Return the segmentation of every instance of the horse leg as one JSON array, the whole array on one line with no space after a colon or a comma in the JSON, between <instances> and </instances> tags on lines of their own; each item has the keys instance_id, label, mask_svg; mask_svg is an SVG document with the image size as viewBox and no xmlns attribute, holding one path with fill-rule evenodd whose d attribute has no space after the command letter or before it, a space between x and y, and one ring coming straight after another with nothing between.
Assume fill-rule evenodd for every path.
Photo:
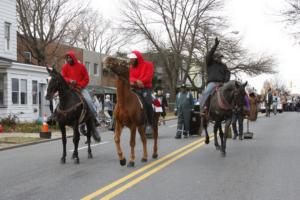
<instances>
[{"instance_id":1,"label":"horse leg","mask_svg":"<svg viewBox=\"0 0 300 200\"><path fill-rule=\"evenodd\" d=\"M61 159L61 163L64 164L66 163L66 154L67 156L66 151L66 145L67 141L66 136L66 132L65 125L61 124L59 124L60 129L62 134L62 139L63 149L63 153Z\"/></svg>"},{"instance_id":2,"label":"horse leg","mask_svg":"<svg viewBox=\"0 0 300 200\"><path fill-rule=\"evenodd\" d=\"M136 135L136 127L134 126L132 126L130 130L131 134L130 132L130 144L131 150L130 159L128 164L127 167L134 167L135 163L135 147L136 141L135 143Z\"/></svg>"},{"instance_id":3,"label":"horse leg","mask_svg":"<svg viewBox=\"0 0 300 200\"><path fill-rule=\"evenodd\" d=\"M204 116L202 117L201 118L201 125L202 123L205 130L205 144L209 144L210 141L207 129L208 127L208 119Z\"/></svg>"},{"instance_id":4,"label":"horse leg","mask_svg":"<svg viewBox=\"0 0 300 200\"><path fill-rule=\"evenodd\" d=\"M140 136L143 146L143 156L141 160L143 162L147 162L147 156L148 158L147 149L147 140L145 132L145 128L144 126L140 126L138 127L138 131L140 135Z\"/></svg>"},{"instance_id":5,"label":"horse leg","mask_svg":"<svg viewBox=\"0 0 300 200\"><path fill-rule=\"evenodd\" d=\"M153 147L153 151L152 158L155 159L158 157L158 152L157 154L158 146L157 148L158 134L158 123L159 117L160 115L156 116L155 117L154 123L152 129L153 127L153 138L154 142Z\"/></svg>"},{"instance_id":6,"label":"horse leg","mask_svg":"<svg viewBox=\"0 0 300 200\"><path fill-rule=\"evenodd\" d=\"M116 120L115 130L115 134L114 139L117 151L119 157L120 165L122 166L126 165L126 159L123 154L120 143L121 130L122 130L121 124L117 121Z\"/></svg>"},{"instance_id":7,"label":"horse leg","mask_svg":"<svg viewBox=\"0 0 300 200\"><path fill-rule=\"evenodd\" d=\"M216 122L214 125L214 141L216 150L220 150L220 147L218 142L217 133L219 129L219 126Z\"/></svg>"},{"instance_id":8,"label":"horse leg","mask_svg":"<svg viewBox=\"0 0 300 200\"><path fill-rule=\"evenodd\" d=\"M93 130L93 125L91 120L90 119L87 123L86 121L87 130L87 134L86 134L88 146L88 158L93 158L93 157L90 144L91 144L91 134Z\"/></svg>"},{"instance_id":9,"label":"horse leg","mask_svg":"<svg viewBox=\"0 0 300 200\"><path fill-rule=\"evenodd\" d=\"M223 136L223 142L222 153L224 157L226 154L226 145L227 137L231 122L230 118L229 120L226 120L225 124L225 128Z\"/></svg>"},{"instance_id":10,"label":"horse leg","mask_svg":"<svg viewBox=\"0 0 300 200\"><path fill-rule=\"evenodd\" d=\"M221 150L220 148L222 156L225 156L226 151L225 153L224 142L224 134L222 130L223 129L219 129L219 135L221 142ZM221 122L217 122L220 124L217 126L222 127Z\"/></svg>"},{"instance_id":11,"label":"horse leg","mask_svg":"<svg viewBox=\"0 0 300 200\"><path fill-rule=\"evenodd\" d=\"M74 149L72 157L73 160L74 158L74 163L77 164L79 164L80 160L79 162L78 151L78 146L80 138L80 134L78 128L78 124L76 124L73 128L73 134L74 132L73 137Z\"/></svg>"}]
</instances>

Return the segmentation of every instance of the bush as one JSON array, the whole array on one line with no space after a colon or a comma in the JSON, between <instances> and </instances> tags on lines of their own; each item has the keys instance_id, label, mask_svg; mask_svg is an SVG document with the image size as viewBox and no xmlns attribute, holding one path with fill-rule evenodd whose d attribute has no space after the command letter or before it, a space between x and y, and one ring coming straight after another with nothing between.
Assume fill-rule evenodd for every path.
<instances>
[{"instance_id":1,"label":"bush","mask_svg":"<svg viewBox=\"0 0 300 200\"><path fill-rule=\"evenodd\" d=\"M33 133L39 133L41 130L41 124L37 122L18 123L10 119L6 118L5 118L1 120L2 127L3 125L4 132L16 132ZM49 129L54 130L58 130L58 126L49 126Z\"/></svg>"},{"instance_id":2,"label":"bush","mask_svg":"<svg viewBox=\"0 0 300 200\"><path fill-rule=\"evenodd\" d=\"M9 132L14 131L16 128L16 126L19 121L17 116L16 115L12 115L10 114L5 118L1 119L1 123L4 129L4 131Z\"/></svg>"}]
</instances>

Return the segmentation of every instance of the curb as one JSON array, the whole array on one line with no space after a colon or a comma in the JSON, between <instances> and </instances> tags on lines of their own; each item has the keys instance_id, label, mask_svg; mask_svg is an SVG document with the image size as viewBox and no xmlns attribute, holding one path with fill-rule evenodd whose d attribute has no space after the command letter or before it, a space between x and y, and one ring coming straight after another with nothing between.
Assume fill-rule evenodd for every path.
<instances>
[{"instance_id":1,"label":"curb","mask_svg":"<svg viewBox=\"0 0 300 200\"><path fill-rule=\"evenodd\" d=\"M26 146L34 145L48 142L59 140L62 138L60 137L56 138L50 139L46 139L38 141L26 143L21 144L17 144L12 146L0 148L0 151L4 151L6 150L18 148ZM71 136L67 136L67 138L73 137Z\"/></svg>"}]
</instances>

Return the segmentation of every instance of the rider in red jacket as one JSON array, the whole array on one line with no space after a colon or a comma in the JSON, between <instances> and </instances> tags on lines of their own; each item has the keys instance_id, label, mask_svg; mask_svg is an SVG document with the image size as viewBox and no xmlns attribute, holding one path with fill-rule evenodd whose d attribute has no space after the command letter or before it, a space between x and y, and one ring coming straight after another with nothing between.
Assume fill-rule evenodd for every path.
<instances>
[{"instance_id":1,"label":"rider in red jacket","mask_svg":"<svg viewBox=\"0 0 300 200\"><path fill-rule=\"evenodd\" d=\"M66 57L67 63L63 65L61 72L62 75L66 81L70 84L74 84L82 89L83 89L88 85L89 81L89 76L86 69L84 65L78 62L77 58L75 56L73 51L69 51L66 55Z\"/></svg>"},{"instance_id":2,"label":"rider in red jacket","mask_svg":"<svg viewBox=\"0 0 300 200\"><path fill-rule=\"evenodd\" d=\"M152 89L152 82L154 71L153 67L154 68L152 63L148 61L145 61L142 55L139 51L132 51L132 54L129 54L129 58L130 56L132 57L131 59L132 61L130 67L130 81L131 85L134 85L140 88L143 88Z\"/></svg>"},{"instance_id":3,"label":"rider in red jacket","mask_svg":"<svg viewBox=\"0 0 300 200\"><path fill-rule=\"evenodd\" d=\"M85 67L85 66L78 61L73 51L68 51L65 57L67 63L63 65L61 72L62 75L67 82L68 83L74 87L80 88L81 89L81 93L94 117L96 122L96 126L100 125L100 120L98 117L95 106L89 92L86 88L89 82L89 76ZM100 136L96 128L94 130L95 138L98 142L99 141L101 140Z\"/></svg>"},{"instance_id":4,"label":"rider in red jacket","mask_svg":"<svg viewBox=\"0 0 300 200\"><path fill-rule=\"evenodd\" d=\"M130 73L129 77L131 86L133 87L135 92L141 97L145 106L147 115L147 124L152 126L153 118L152 95L152 81L154 72L154 68L152 63L148 61L145 61L142 55L139 51L132 51L132 53L128 55L128 58L130 58Z\"/></svg>"}]
</instances>

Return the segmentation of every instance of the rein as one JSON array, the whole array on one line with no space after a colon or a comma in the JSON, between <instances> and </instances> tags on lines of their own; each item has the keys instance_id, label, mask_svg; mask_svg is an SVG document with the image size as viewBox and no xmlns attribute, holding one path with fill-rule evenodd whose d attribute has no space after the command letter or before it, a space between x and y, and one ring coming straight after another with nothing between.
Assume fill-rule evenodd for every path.
<instances>
[{"instance_id":1,"label":"rein","mask_svg":"<svg viewBox=\"0 0 300 200\"><path fill-rule=\"evenodd\" d=\"M117 75L118 79L122 80L125 84L130 85L130 84L129 80L120 75L116 72L112 71L114 70L109 69L109 72L111 72L116 75Z\"/></svg>"}]
</instances>

